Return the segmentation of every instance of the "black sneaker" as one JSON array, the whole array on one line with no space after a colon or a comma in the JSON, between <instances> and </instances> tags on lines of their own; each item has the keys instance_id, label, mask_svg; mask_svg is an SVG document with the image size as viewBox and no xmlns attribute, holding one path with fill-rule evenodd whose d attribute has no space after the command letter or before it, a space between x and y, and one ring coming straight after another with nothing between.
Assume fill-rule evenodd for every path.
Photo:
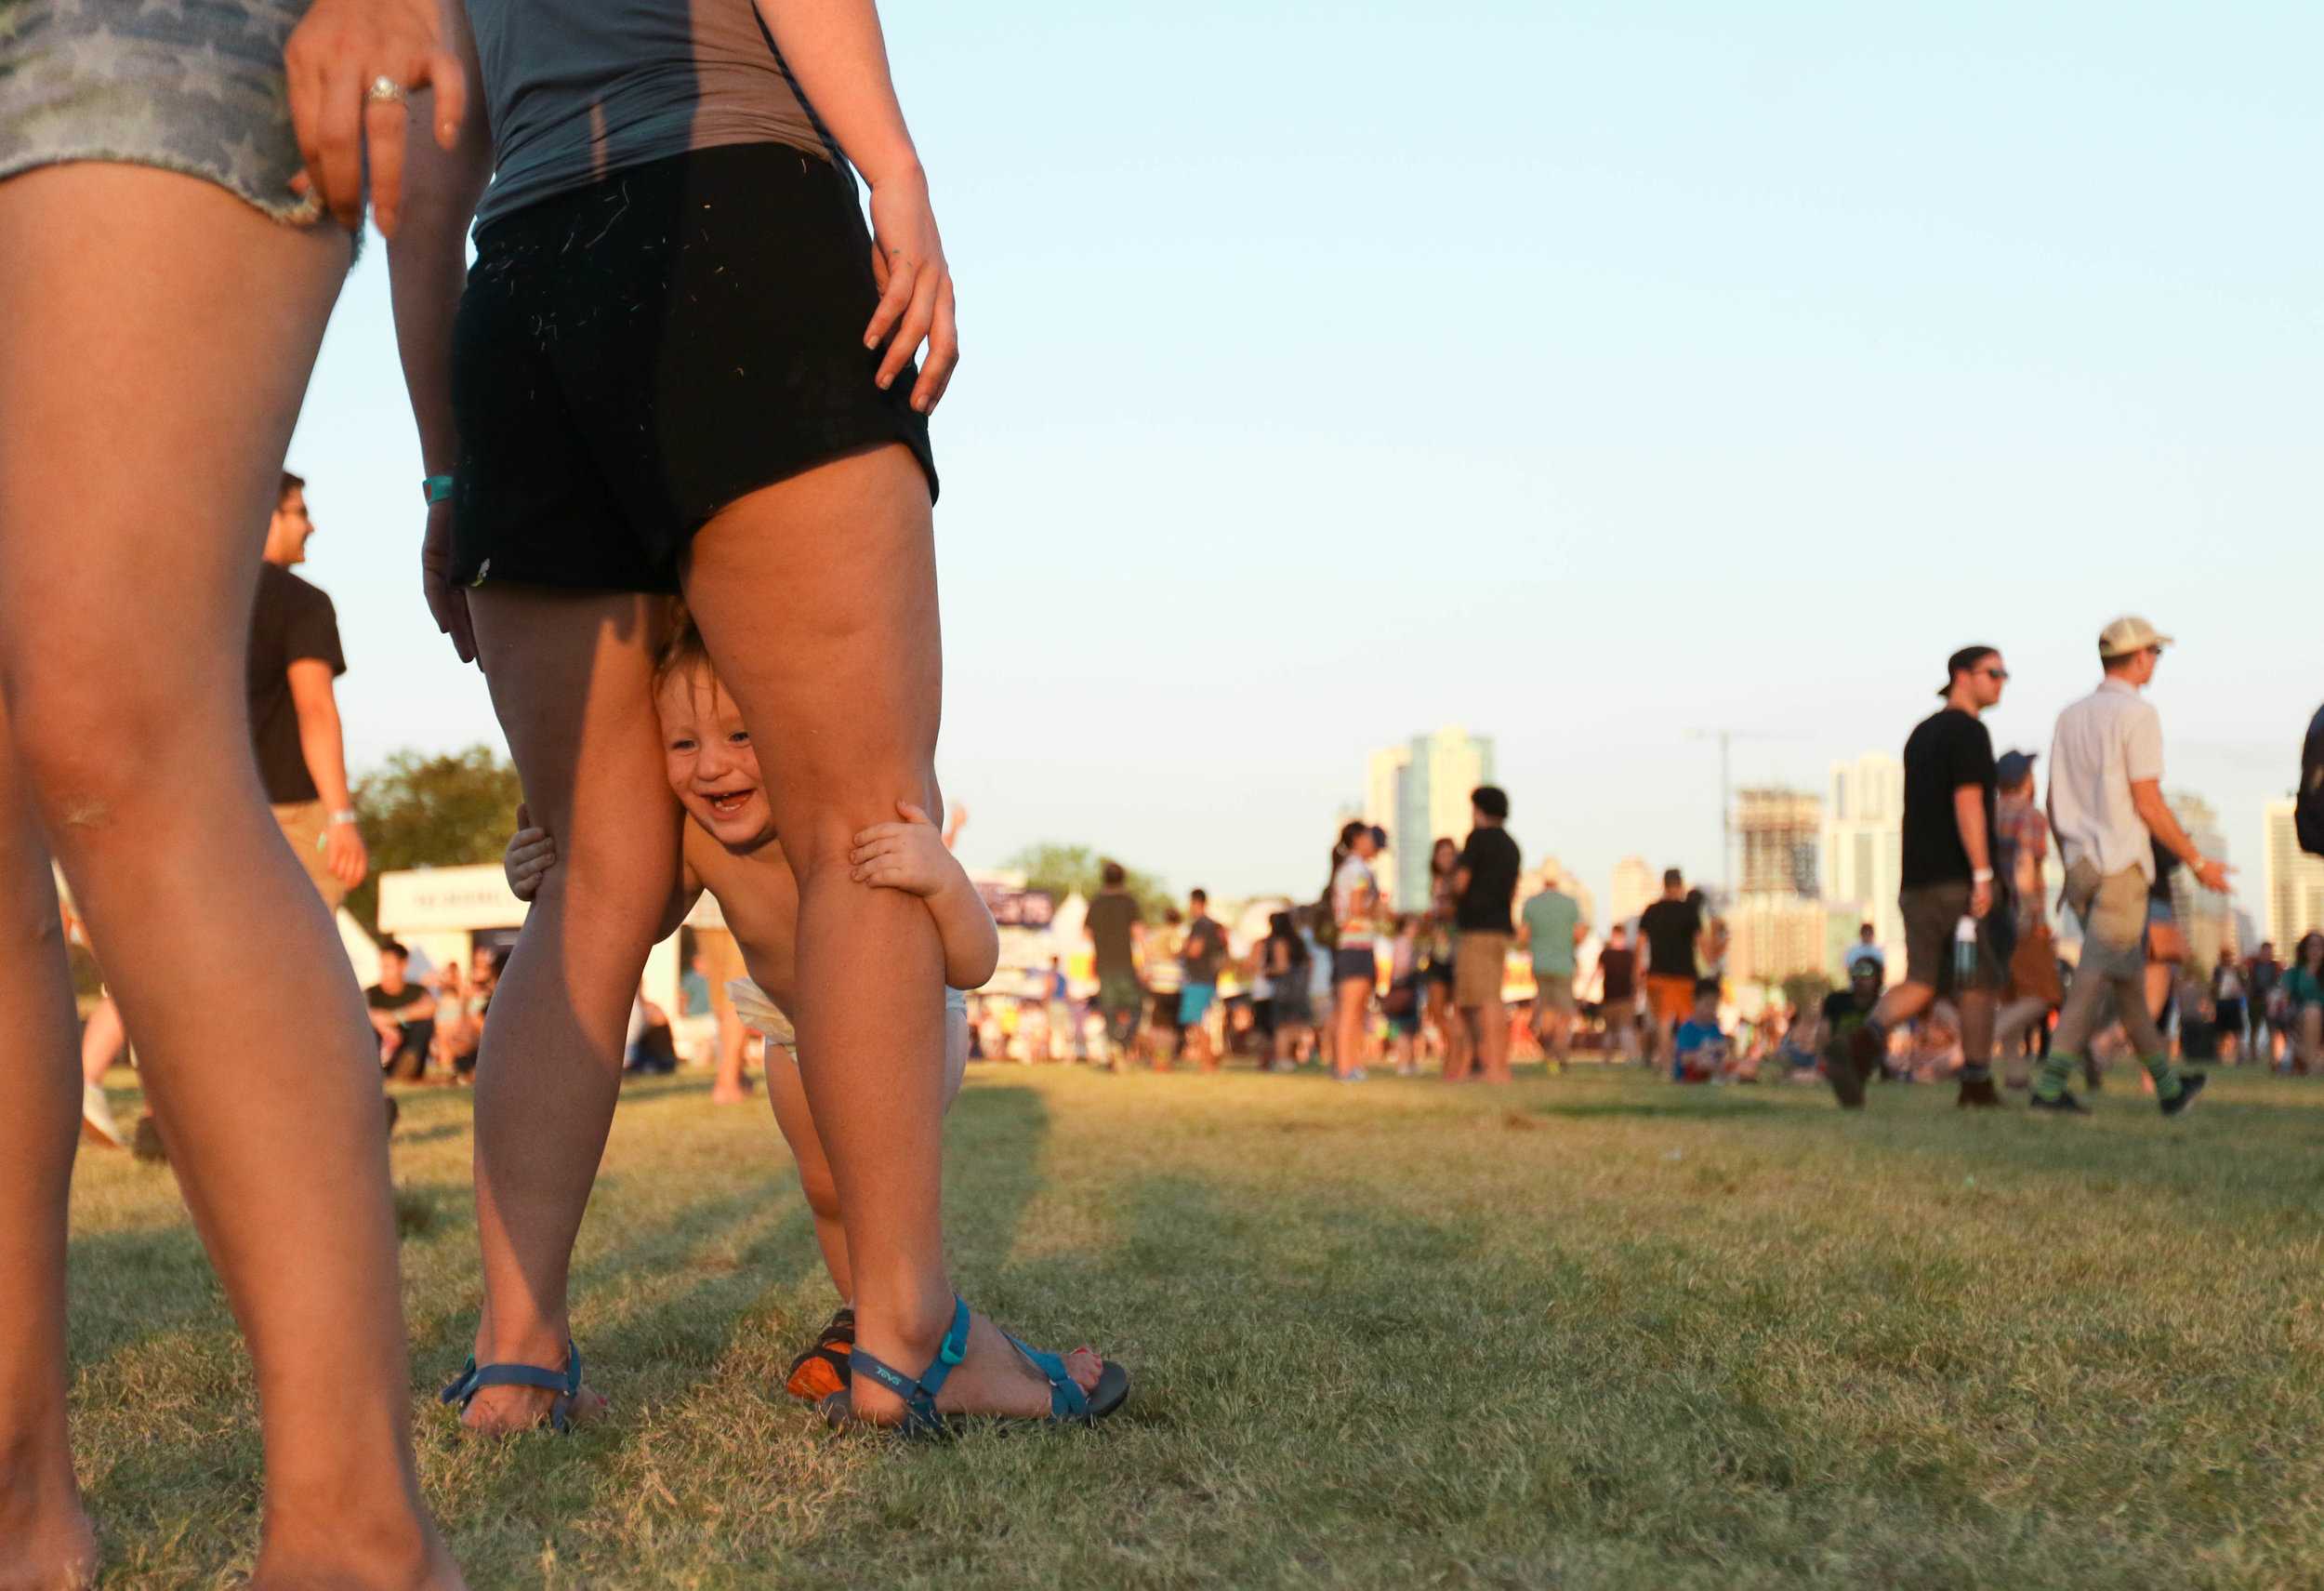
<instances>
[{"instance_id":1,"label":"black sneaker","mask_svg":"<svg viewBox=\"0 0 2324 1591\"><path fill-rule=\"evenodd\" d=\"M2067 1115L2086 1115L2091 1114L2071 1091L2065 1091L2053 1099L2045 1098L2038 1094L2029 1100L2029 1107L2033 1112Z\"/></svg>"},{"instance_id":2,"label":"black sneaker","mask_svg":"<svg viewBox=\"0 0 2324 1591\"><path fill-rule=\"evenodd\" d=\"M2166 1117L2176 1117L2191 1107L2207 1083L2208 1078L2204 1073L2182 1071L2180 1075L2181 1090L2175 1097L2160 1102L2160 1111Z\"/></svg>"},{"instance_id":3,"label":"black sneaker","mask_svg":"<svg viewBox=\"0 0 2324 1591\"><path fill-rule=\"evenodd\" d=\"M2003 1107L2004 1103L1997 1093L1990 1077L1978 1080L1964 1079L1961 1082L1957 1108L1995 1109Z\"/></svg>"},{"instance_id":4,"label":"black sneaker","mask_svg":"<svg viewBox=\"0 0 2324 1591\"><path fill-rule=\"evenodd\" d=\"M1842 1057L1836 1060L1828 1057L1825 1063L1826 1075L1839 1104L1845 1109L1862 1109L1865 1103L1864 1081L1850 1057Z\"/></svg>"}]
</instances>

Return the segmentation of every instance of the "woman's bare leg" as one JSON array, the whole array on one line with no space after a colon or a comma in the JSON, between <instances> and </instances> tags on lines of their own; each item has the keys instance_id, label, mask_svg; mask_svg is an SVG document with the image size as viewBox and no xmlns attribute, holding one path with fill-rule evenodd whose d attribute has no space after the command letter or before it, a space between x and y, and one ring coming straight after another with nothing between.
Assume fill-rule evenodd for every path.
<instances>
[{"instance_id":1,"label":"woman's bare leg","mask_svg":"<svg viewBox=\"0 0 2324 1591\"><path fill-rule=\"evenodd\" d=\"M848 457L752 494L722 511L695 536L684 575L688 600L720 676L752 730L779 829L800 886L796 1020L805 1090L839 1198L855 1292L858 1345L908 1374L932 1360L953 1310L941 1220L943 964L932 920L918 898L854 883L849 873L854 834L892 817L898 800L933 802L932 760L941 705L941 643L931 517L925 479L906 449L894 445ZM939 1402L947 1409L1045 1414L1049 1393L981 1317ZM856 1382L855 1410L868 1418L899 1419L903 1405L886 1389Z\"/></svg>"},{"instance_id":2,"label":"woman's bare leg","mask_svg":"<svg viewBox=\"0 0 2324 1591\"><path fill-rule=\"evenodd\" d=\"M265 805L249 749L244 667L260 537L310 365L349 259L345 233L282 229L211 184L150 169L85 163L40 169L0 185L0 689L21 777L122 1003L181 1185L255 1359L267 1463L264 1531L255 1583L387 1587L458 1584L420 1505L409 1443L409 1385L376 1059L362 1001L328 917Z\"/></svg>"},{"instance_id":3,"label":"woman's bare leg","mask_svg":"<svg viewBox=\"0 0 2324 1591\"><path fill-rule=\"evenodd\" d=\"M69 1584L96 1574L95 1542L81 1509L67 1438L66 1248L69 1184L80 1119L79 1092L70 1065L75 1019L63 939L48 858L33 815L30 798L6 749L6 712L0 712L0 962L13 970L0 984L0 1031L9 1035L8 1054L0 1062L0 1294L12 1300L10 1326L0 1333L0 1585Z\"/></svg>"},{"instance_id":4,"label":"woman's bare leg","mask_svg":"<svg viewBox=\"0 0 2324 1591\"><path fill-rule=\"evenodd\" d=\"M559 866L547 874L491 1003L475 1076L476 1195L485 1293L475 1349L478 1361L563 1367L569 1332L567 1286L572 1253L617 1104L627 1014L678 878L679 810L667 783L650 683L664 603L647 596L489 585L468 593L479 653L535 821L556 838ZM554 1396L539 1388L496 1387L478 1394L466 1417L476 1428L518 1429L536 1425ZM594 1395L576 1412L594 1412Z\"/></svg>"}]
</instances>

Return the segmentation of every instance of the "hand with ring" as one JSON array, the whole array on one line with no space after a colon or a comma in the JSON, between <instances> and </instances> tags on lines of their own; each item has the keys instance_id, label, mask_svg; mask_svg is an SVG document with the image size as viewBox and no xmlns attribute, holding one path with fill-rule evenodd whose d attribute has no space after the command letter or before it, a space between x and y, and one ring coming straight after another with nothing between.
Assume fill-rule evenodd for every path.
<instances>
[{"instance_id":1,"label":"hand with ring","mask_svg":"<svg viewBox=\"0 0 2324 1591\"><path fill-rule=\"evenodd\" d=\"M442 17L432 0L316 0L288 39L284 53L293 123L309 181L326 208L350 231L362 225L366 145L374 217L383 234L392 236L400 216L408 96L420 88L431 89L435 138L445 150L454 148L465 114L469 86L459 60L446 45Z\"/></svg>"}]
</instances>

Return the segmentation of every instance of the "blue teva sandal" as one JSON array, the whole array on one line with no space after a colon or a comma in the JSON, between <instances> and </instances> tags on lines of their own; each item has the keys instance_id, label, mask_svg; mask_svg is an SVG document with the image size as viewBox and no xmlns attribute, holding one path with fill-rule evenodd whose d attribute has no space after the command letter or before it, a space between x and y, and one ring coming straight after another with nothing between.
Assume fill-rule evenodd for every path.
<instances>
[{"instance_id":1,"label":"blue teva sandal","mask_svg":"<svg viewBox=\"0 0 2324 1591\"><path fill-rule=\"evenodd\" d=\"M582 1358L569 1337L567 1347L567 1370L554 1371L529 1365L504 1363L479 1367L472 1356L466 1362L462 1373L440 1392L440 1402L456 1405L464 1412L477 1392L493 1386L516 1385L548 1389L559 1395L552 1400L546 1418L549 1426L561 1435L571 1428L571 1412L582 1382Z\"/></svg>"},{"instance_id":2,"label":"blue teva sandal","mask_svg":"<svg viewBox=\"0 0 2324 1591\"><path fill-rule=\"evenodd\" d=\"M935 1359L917 1378L905 1375L857 1346L848 1355L852 1377L865 1377L905 1399L905 1417L896 1430L905 1438L946 1435L965 1425L1089 1425L1115 1412L1126 1399L1129 1385L1126 1368L1105 1360L1096 1390L1086 1395L1069 1374L1062 1357L1034 1348L1012 1336L1003 1335L1050 1384L1052 1409L1046 1418L943 1414L934 1406L937 1394L964 1356L970 1333L970 1310L964 1300L957 1298L954 1317ZM834 1427L861 1424L852 1413L850 1392L843 1388L824 1399L818 1408Z\"/></svg>"}]
</instances>

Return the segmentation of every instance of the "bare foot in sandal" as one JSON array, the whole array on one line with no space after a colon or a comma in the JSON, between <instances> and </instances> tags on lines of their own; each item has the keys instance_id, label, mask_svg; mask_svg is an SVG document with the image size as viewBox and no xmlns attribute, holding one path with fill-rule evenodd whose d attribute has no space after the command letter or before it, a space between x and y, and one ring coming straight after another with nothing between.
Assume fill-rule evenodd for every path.
<instances>
[{"instance_id":1,"label":"bare foot in sandal","mask_svg":"<svg viewBox=\"0 0 2324 1591\"><path fill-rule=\"evenodd\" d=\"M522 1433L546 1426L561 1431L601 1418L609 1407L609 1399L579 1380L578 1352L568 1344L566 1354L557 1356L556 1366L503 1360L480 1366L473 1356L459 1376L439 1395L442 1402L459 1404L463 1427L471 1433L501 1435Z\"/></svg>"},{"instance_id":2,"label":"bare foot in sandal","mask_svg":"<svg viewBox=\"0 0 2324 1591\"><path fill-rule=\"evenodd\" d=\"M932 1403L934 1413L1046 1420L1061 1413L1061 1401L1046 1370L983 1314L970 1312L965 1345L948 1366L939 1353L952 1334L952 1327L933 1344L900 1346L891 1354L880 1354L859 1325L859 1346L879 1363L900 1372L912 1385L901 1391L871 1373L852 1375L847 1407L853 1417L881 1425L902 1425L910 1418L909 1404L928 1379L941 1382ZM1119 1404L1127 1391L1127 1373L1086 1347L1062 1357L1062 1368L1089 1417L1103 1417Z\"/></svg>"}]
</instances>

